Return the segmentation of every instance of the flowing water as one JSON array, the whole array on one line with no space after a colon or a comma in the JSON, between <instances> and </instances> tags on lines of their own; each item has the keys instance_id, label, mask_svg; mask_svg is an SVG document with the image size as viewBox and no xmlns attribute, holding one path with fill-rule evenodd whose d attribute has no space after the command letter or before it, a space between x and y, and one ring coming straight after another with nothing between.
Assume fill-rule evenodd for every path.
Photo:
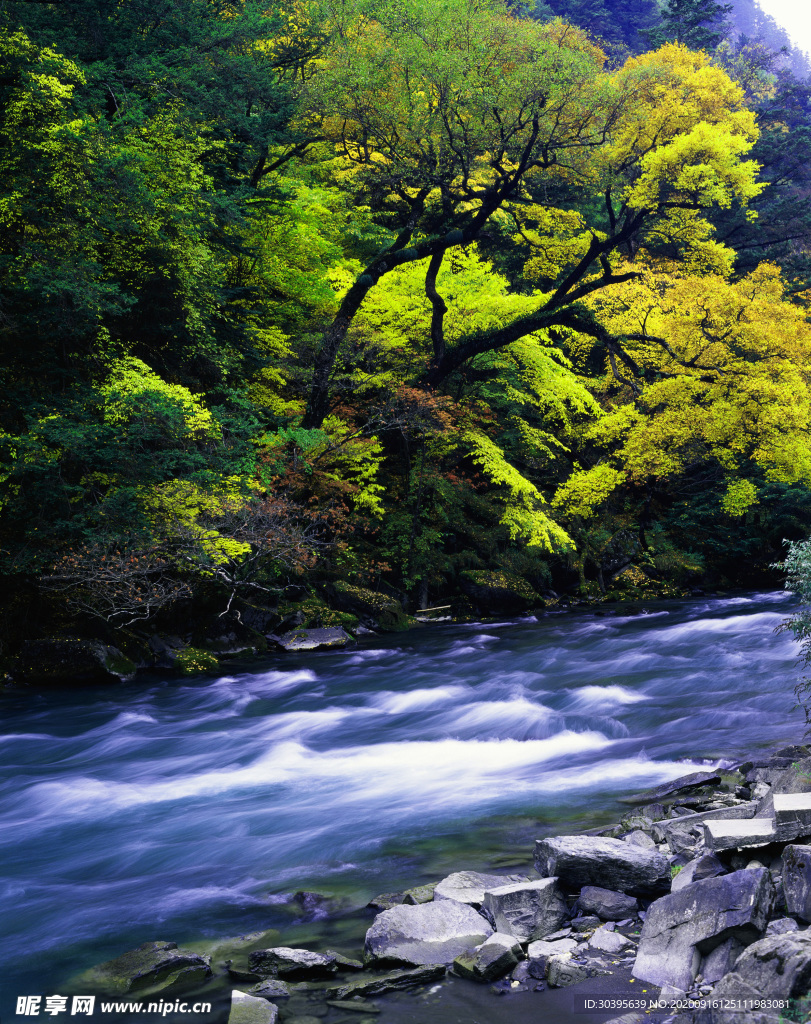
<instances>
[{"instance_id":1,"label":"flowing water","mask_svg":"<svg viewBox=\"0 0 811 1024\"><path fill-rule=\"evenodd\" d=\"M296 924L285 895L304 888L333 895L332 910L352 911L378 892L411 886L462 868L511 868L531 862L532 838L617 820L616 797L761 748L799 740L803 727L791 693L798 672L792 641L773 632L791 606L783 593L650 605L647 614L570 615L429 628L374 640L349 651L269 658L217 679L141 680L115 689L5 694L2 698L0 805L0 948L3 952L1 1013L8 1021L18 994L55 994L77 972L153 938L205 947L218 938L279 927L284 943L330 940L351 952L369 922L362 912ZM386 1021L479 1020L466 1005L476 987L457 983L442 1010L393 999ZM492 1011L482 1021L519 1019Z\"/></svg>"}]
</instances>

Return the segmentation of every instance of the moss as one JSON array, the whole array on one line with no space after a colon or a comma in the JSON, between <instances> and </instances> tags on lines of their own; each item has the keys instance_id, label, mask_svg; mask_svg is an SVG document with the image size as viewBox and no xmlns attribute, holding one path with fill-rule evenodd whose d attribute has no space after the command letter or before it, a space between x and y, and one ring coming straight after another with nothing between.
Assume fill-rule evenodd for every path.
<instances>
[{"instance_id":1,"label":"moss","mask_svg":"<svg viewBox=\"0 0 811 1024\"><path fill-rule=\"evenodd\" d=\"M519 576L503 571L475 570L469 570L462 573L462 577L469 580L477 586L495 590L503 590L511 592L528 601L533 601L537 599L537 595L528 582Z\"/></svg>"},{"instance_id":2,"label":"moss","mask_svg":"<svg viewBox=\"0 0 811 1024\"><path fill-rule=\"evenodd\" d=\"M135 675L137 667L134 662L118 651L117 653L108 655L105 661L105 668L112 674L120 677L123 679L128 679Z\"/></svg>"},{"instance_id":3,"label":"moss","mask_svg":"<svg viewBox=\"0 0 811 1024\"><path fill-rule=\"evenodd\" d=\"M219 660L211 653L196 647L187 647L177 652L176 659L176 665L184 675L190 675L213 671L219 667Z\"/></svg>"}]
</instances>

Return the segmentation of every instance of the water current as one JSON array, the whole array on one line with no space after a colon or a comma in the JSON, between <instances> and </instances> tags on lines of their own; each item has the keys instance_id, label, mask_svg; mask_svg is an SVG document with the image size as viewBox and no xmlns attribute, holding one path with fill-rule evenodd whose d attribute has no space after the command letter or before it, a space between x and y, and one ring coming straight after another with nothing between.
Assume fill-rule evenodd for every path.
<instances>
[{"instance_id":1,"label":"water current","mask_svg":"<svg viewBox=\"0 0 811 1024\"><path fill-rule=\"evenodd\" d=\"M533 838L618 820L616 797L783 741L796 742L804 729L791 692L798 672L792 640L773 631L788 612L790 598L779 593L661 603L640 613L574 614L465 625L438 625L396 636L381 637L341 652L269 657L215 679L148 679L106 689L4 693L0 698L0 826L0 947L3 951L1 1016L9 1020L18 994L59 992L75 973L151 939L169 939L204 950L218 938L277 928L284 943L330 941L356 953L369 917L349 913L378 892L412 886L462 868L514 869L530 864ZM480 1020L462 1007L472 988L458 987L436 1016L393 1000L386 1021ZM297 921L283 895L302 889L331 894L335 920ZM493 1009L481 1021L520 1019Z\"/></svg>"}]
</instances>

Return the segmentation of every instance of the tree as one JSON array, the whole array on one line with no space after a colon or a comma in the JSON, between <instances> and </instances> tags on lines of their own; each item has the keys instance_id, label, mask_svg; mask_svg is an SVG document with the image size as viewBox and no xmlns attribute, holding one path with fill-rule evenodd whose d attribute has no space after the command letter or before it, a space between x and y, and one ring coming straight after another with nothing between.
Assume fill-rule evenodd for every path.
<instances>
[{"instance_id":1,"label":"tree","mask_svg":"<svg viewBox=\"0 0 811 1024\"><path fill-rule=\"evenodd\" d=\"M647 32L652 45L657 46L668 41L675 41L696 50L714 50L725 36L728 30L727 18L733 9L733 5L717 3L716 0L666 0L661 9L662 25Z\"/></svg>"},{"instance_id":2,"label":"tree","mask_svg":"<svg viewBox=\"0 0 811 1024\"><path fill-rule=\"evenodd\" d=\"M512 20L497 0L482 6L469 0L449 0L453 10L414 0L409 20L374 8L357 32L339 33L309 85L307 106L343 161L346 184L389 232L389 243L367 262L345 293L316 355L305 426L317 428L330 408L330 377L349 327L372 289L384 276L409 263L423 261L425 293L432 305L430 366L420 376L424 386L435 387L473 357L542 329L578 327L596 332L619 360L623 353L579 305L587 296L636 274L631 268L618 277L610 262L618 252L636 252L681 210L692 212L749 200L759 192L755 165L742 159L758 135L753 115L742 109L743 92L704 57L675 44L628 62L618 74L603 68L603 54L580 32L557 22L544 25ZM556 271L538 284L536 310L501 326L461 338L451 349L444 338L447 303L435 286L445 255L511 223L543 249L562 226L566 243L558 248ZM682 247L690 248L703 221L695 215L693 229L682 232ZM588 210L572 231L573 204Z\"/></svg>"}]
</instances>

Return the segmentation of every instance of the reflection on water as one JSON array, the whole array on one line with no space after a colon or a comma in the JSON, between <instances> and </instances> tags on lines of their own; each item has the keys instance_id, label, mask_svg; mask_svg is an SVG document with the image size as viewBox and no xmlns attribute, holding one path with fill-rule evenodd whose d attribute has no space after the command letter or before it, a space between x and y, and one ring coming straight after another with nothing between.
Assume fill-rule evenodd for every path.
<instances>
[{"instance_id":1,"label":"reflection on water","mask_svg":"<svg viewBox=\"0 0 811 1024\"><path fill-rule=\"evenodd\" d=\"M37 977L36 992L54 991L69 972L153 938L184 940L271 927L277 920L268 892L327 885L361 904L377 891L413 883L440 866L478 867L493 861L493 829L502 821L506 848L516 835L548 833L585 820L612 820L614 796L660 782L719 759L799 736L803 724L792 710L796 655L789 638L772 632L788 611L785 594L661 604L652 615L564 616L464 626L439 626L342 653L276 657L270 666L213 680L143 681L113 690L4 696L0 801L2 873L0 939L19 978Z\"/></svg>"}]
</instances>

